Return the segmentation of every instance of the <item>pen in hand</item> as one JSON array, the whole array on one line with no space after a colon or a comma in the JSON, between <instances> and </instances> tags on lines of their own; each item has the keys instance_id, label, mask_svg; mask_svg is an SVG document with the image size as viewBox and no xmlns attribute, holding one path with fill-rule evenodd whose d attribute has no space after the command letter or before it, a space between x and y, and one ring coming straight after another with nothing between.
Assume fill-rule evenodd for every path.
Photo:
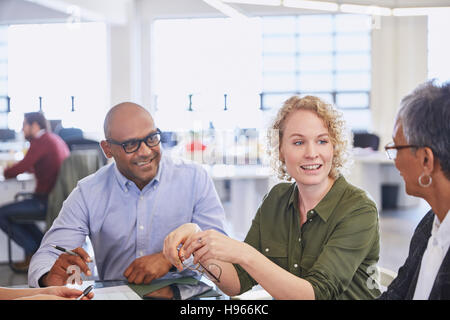
<instances>
[{"instance_id":1,"label":"pen in hand","mask_svg":"<svg viewBox=\"0 0 450 320\"><path fill-rule=\"evenodd\" d=\"M69 254L75 256L79 256L78 254L70 250L68 250L62 247L55 245L50 245L53 247L58 250Z\"/></svg>"},{"instance_id":2,"label":"pen in hand","mask_svg":"<svg viewBox=\"0 0 450 320\"><path fill-rule=\"evenodd\" d=\"M76 300L80 300L84 297L88 295L94 287L94 285L91 285L87 287L83 292Z\"/></svg>"},{"instance_id":3,"label":"pen in hand","mask_svg":"<svg viewBox=\"0 0 450 320\"><path fill-rule=\"evenodd\" d=\"M91 276L92 274L87 265L87 263L93 262L92 258L82 249L78 248L73 251L67 249L60 246L51 244L52 247L58 250L66 253L72 256L81 258L83 260L84 264L80 264L76 262L72 262L78 265L81 269L87 276ZM81 253L76 251L76 250L80 250L82 252Z\"/></svg>"}]
</instances>

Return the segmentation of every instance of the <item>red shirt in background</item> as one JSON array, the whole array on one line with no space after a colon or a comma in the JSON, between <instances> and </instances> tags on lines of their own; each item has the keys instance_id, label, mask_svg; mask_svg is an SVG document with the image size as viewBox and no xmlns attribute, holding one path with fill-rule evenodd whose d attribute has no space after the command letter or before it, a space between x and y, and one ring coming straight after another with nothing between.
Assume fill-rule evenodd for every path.
<instances>
[{"instance_id":1,"label":"red shirt in background","mask_svg":"<svg viewBox=\"0 0 450 320\"><path fill-rule=\"evenodd\" d=\"M62 163L70 154L67 144L58 136L50 132L46 132L38 138L31 139L30 147L23 160L6 169L4 172L4 178L14 178L19 174L27 171L34 173L37 182L36 184L35 193L39 195L48 195L55 184L58 173Z\"/></svg>"}]
</instances>

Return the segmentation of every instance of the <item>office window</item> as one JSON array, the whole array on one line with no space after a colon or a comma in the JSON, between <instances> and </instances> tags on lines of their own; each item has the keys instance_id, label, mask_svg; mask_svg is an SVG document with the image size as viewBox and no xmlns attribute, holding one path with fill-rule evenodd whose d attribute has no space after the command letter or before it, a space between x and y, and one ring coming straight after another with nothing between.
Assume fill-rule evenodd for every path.
<instances>
[{"instance_id":1,"label":"office window","mask_svg":"<svg viewBox=\"0 0 450 320\"><path fill-rule=\"evenodd\" d=\"M255 116L259 103L259 94L261 90L261 42L260 23L258 18L239 21L224 19L177 19L157 20L154 24L154 37L152 45L154 52L152 64L154 101L156 109L155 118L161 128L172 131L184 131L194 128L208 128L210 124L219 129L232 129L236 127L258 127L259 125ZM285 68L289 68L289 61L283 61Z\"/></svg>"},{"instance_id":2,"label":"office window","mask_svg":"<svg viewBox=\"0 0 450 320\"><path fill-rule=\"evenodd\" d=\"M238 22L232 19L174 19L157 20L154 24L152 78L156 119L164 129L173 131L207 127L210 122L217 128L233 129L250 127L265 128L269 120L287 98L295 94L313 94L336 104L344 113L350 127L354 129L370 129L371 52L370 17L357 15L322 15L276 16L249 19ZM224 108L224 94L227 94L227 112Z\"/></svg>"},{"instance_id":3,"label":"office window","mask_svg":"<svg viewBox=\"0 0 450 320\"><path fill-rule=\"evenodd\" d=\"M295 94L303 96L309 94L316 95L333 103L342 110L349 126L353 129L366 129L370 127L370 103L369 99L371 86L370 80L371 72L370 20L367 16L342 14L338 15L310 15L267 17L262 18L263 58L263 86L261 104L262 109L278 109L287 97Z\"/></svg>"},{"instance_id":4,"label":"office window","mask_svg":"<svg viewBox=\"0 0 450 320\"><path fill-rule=\"evenodd\" d=\"M0 26L0 129L8 127L7 99L8 93L8 45L7 26Z\"/></svg>"},{"instance_id":5,"label":"office window","mask_svg":"<svg viewBox=\"0 0 450 320\"><path fill-rule=\"evenodd\" d=\"M9 53L8 66L8 92L11 99L11 112L8 119L10 128L19 131L22 126L24 112L39 111L40 106L48 119L61 119L63 127L77 127L86 132L98 132L102 130L104 116L108 107L108 100L107 87L108 83L107 72L106 27L104 23L81 23L75 27L57 23L53 24L25 25L13 25L8 28L8 49ZM72 112L72 95L74 99L74 112Z\"/></svg>"}]
</instances>

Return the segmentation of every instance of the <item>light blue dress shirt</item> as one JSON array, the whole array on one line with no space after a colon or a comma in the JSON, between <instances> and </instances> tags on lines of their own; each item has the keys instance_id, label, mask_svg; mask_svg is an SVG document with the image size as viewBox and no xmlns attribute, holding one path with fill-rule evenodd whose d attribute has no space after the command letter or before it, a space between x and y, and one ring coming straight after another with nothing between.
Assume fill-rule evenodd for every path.
<instances>
[{"instance_id":1,"label":"light blue dress shirt","mask_svg":"<svg viewBox=\"0 0 450 320\"><path fill-rule=\"evenodd\" d=\"M162 251L166 235L184 223L192 222L198 224L202 230L211 229L224 233L225 214L212 180L206 171L200 165L170 158L163 154L157 174L154 179L145 186L142 191L131 181L124 177L113 163L102 168L95 173L81 180L63 204L61 211L50 229L45 235L38 250L33 257L29 269L28 279L30 287L38 287L38 279L50 270L56 260L61 253L49 245L58 245L70 250L83 245L87 235L90 239L100 280L125 279L123 272L137 258Z\"/></svg>"}]
</instances>

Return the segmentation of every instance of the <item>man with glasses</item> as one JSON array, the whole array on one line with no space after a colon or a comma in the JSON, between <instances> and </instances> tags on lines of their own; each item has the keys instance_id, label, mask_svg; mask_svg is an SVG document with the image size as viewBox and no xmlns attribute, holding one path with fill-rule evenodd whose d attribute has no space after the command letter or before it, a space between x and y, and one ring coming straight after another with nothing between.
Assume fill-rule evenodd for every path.
<instances>
[{"instance_id":1,"label":"man with glasses","mask_svg":"<svg viewBox=\"0 0 450 320\"><path fill-rule=\"evenodd\" d=\"M126 279L131 283L148 283L167 274L172 267L162 254L163 242L168 233L182 224L192 222L197 224L203 229L214 229L224 233L223 223L225 218L224 211L210 178L205 170L197 164L176 161L164 154L160 146L160 131L155 125L150 113L139 105L126 102L113 107L106 116L104 124L105 139L100 144L107 158L113 158L114 162L82 180L66 200L59 215L44 238L40 248L31 261L29 276L29 286L63 285L76 279L72 272L78 270L88 276L92 275L93 270L92 259L82 247L86 237L90 238L95 256L95 262L100 280L115 280ZM73 251L76 255L65 253L55 250L52 244Z\"/></svg>"}]
</instances>

